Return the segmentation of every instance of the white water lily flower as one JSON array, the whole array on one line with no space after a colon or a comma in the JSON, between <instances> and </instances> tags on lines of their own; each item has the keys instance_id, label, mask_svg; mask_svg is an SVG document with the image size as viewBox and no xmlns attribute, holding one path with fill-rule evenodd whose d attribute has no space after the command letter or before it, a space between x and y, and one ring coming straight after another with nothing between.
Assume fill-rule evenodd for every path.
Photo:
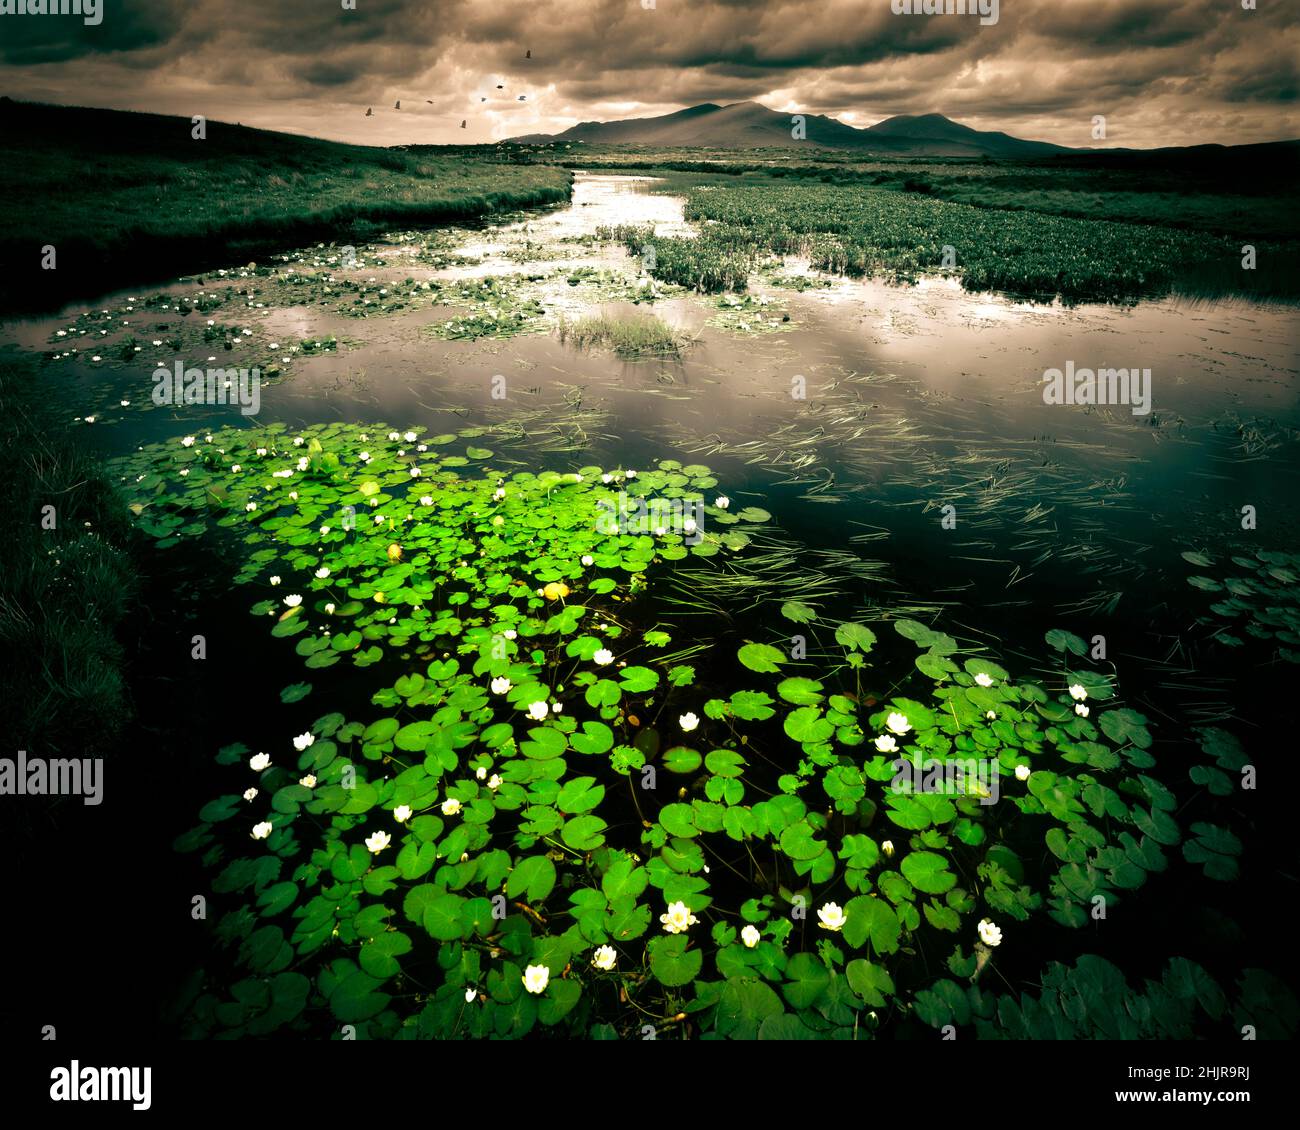
<instances>
[{"instance_id":1,"label":"white water lily flower","mask_svg":"<svg viewBox=\"0 0 1300 1130\"><path fill-rule=\"evenodd\" d=\"M291 594L283 598L283 603L290 608L295 608L302 604L302 598L300 594Z\"/></svg>"},{"instance_id":2,"label":"white water lily flower","mask_svg":"<svg viewBox=\"0 0 1300 1130\"><path fill-rule=\"evenodd\" d=\"M271 763L271 757L267 754L263 752L257 754L251 758L249 764L251 769L256 772L260 772L268 768Z\"/></svg>"},{"instance_id":3,"label":"white water lily flower","mask_svg":"<svg viewBox=\"0 0 1300 1130\"><path fill-rule=\"evenodd\" d=\"M982 687L989 687L993 685L993 681L992 677L985 673L981 672L974 676L975 682Z\"/></svg>"},{"instance_id":4,"label":"white water lily flower","mask_svg":"<svg viewBox=\"0 0 1300 1130\"><path fill-rule=\"evenodd\" d=\"M546 701L539 701L530 704L528 708L528 716L537 721L545 720L549 713Z\"/></svg>"},{"instance_id":5,"label":"white water lily flower","mask_svg":"<svg viewBox=\"0 0 1300 1130\"><path fill-rule=\"evenodd\" d=\"M895 738L890 735L881 735L874 739L875 748L882 753L887 753L896 751L898 747Z\"/></svg>"},{"instance_id":6,"label":"white water lily flower","mask_svg":"<svg viewBox=\"0 0 1300 1130\"><path fill-rule=\"evenodd\" d=\"M414 478L420 476L421 474L420 468L416 467L411 467L409 470L409 475Z\"/></svg>"},{"instance_id":7,"label":"white water lily flower","mask_svg":"<svg viewBox=\"0 0 1300 1130\"><path fill-rule=\"evenodd\" d=\"M278 586L281 582L281 576L275 575L269 578L269 583L273 586Z\"/></svg>"},{"instance_id":8,"label":"white water lily flower","mask_svg":"<svg viewBox=\"0 0 1300 1130\"><path fill-rule=\"evenodd\" d=\"M990 919L983 919L978 924L977 928L981 941L992 948L999 945L1002 939L1002 931Z\"/></svg>"},{"instance_id":9,"label":"white water lily flower","mask_svg":"<svg viewBox=\"0 0 1300 1130\"><path fill-rule=\"evenodd\" d=\"M502 780L500 776L494 773L487 781L488 788L493 791L495 791L500 787Z\"/></svg>"},{"instance_id":10,"label":"white water lily flower","mask_svg":"<svg viewBox=\"0 0 1300 1130\"><path fill-rule=\"evenodd\" d=\"M997 714L992 710L988 710L985 715L986 720L996 720Z\"/></svg>"},{"instance_id":11,"label":"white water lily flower","mask_svg":"<svg viewBox=\"0 0 1300 1130\"><path fill-rule=\"evenodd\" d=\"M612 946L602 945L593 953L592 965L598 969L608 971L613 969L617 960L617 952Z\"/></svg>"},{"instance_id":12,"label":"white water lily flower","mask_svg":"<svg viewBox=\"0 0 1300 1130\"><path fill-rule=\"evenodd\" d=\"M330 532L330 527L327 525L322 525L319 529L320 536L324 536Z\"/></svg>"},{"instance_id":13,"label":"white water lily flower","mask_svg":"<svg viewBox=\"0 0 1300 1130\"><path fill-rule=\"evenodd\" d=\"M381 830L374 833L365 839L365 845L372 853L377 854L388 846L391 841L391 837L389 833Z\"/></svg>"},{"instance_id":14,"label":"white water lily flower","mask_svg":"<svg viewBox=\"0 0 1300 1130\"><path fill-rule=\"evenodd\" d=\"M838 904L832 902L824 905L818 910L819 925L823 928L833 931L840 931L847 920L845 913Z\"/></svg>"},{"instance_id":15,"label":"white water lily flower","mask_svg":"<svg viewBox=\"0 0 1300 1130\"><path fill-rule=\"evenodd\" d=\"M317 778L313 774L308 774L301 778L300 778L298 783L302 786L309 789L314 788L317 782Z\"/></svg>"},{"instance_id":16,"label":"white water lily flower","mask_svg":"<svg viewBox=\"0 0 1300 1130\"><path fill-rule=\"evenodd\" d=\"M513 640L517 638L517 631L513 629L507 629L502 634L505 639L509 640Z\"/></svg>"},{"instance_id":17,"label":"white water lily flower","mask_svg":"<svg viewBox=\"0 0 1300 1130\"><path fill-rule=\"evenodd\" d=\"M254 826L251 835L256 840L264 839L269 835L274 826L269 822L262 822Z\"/></svg>"},{"instance_id":18,"label":"white water lily flower","mask_svg":"<svg viewBox=\"0 0 1300 1130\"><path fill-rule=\"evenodd\" d=\"M300 752L304 751L314 743L316 739L314 733L307 732L293 738L293 744L296 750Z\"/></svg>"},{"instance_id":19,"label":"white water lily flower","mask_svg":"<svg viewBox=\"0 0 1300 1130\"><path fill-rule=\"evenodd\" d=\"M740 937L742 942L746 948L755 948L761 939L761 935L759 930L754 925L750 924L745 926L740 933Z\"/></svg>"},{"instance_id":20,"label":"white water lily flower","mask_svg":"<svg viewBox=\"0 0 1300 1130\"><path fill-rule=\"evenodd\" d=\"M592 658L595 663L599 665L608 665L613 661L614 655L609 649L601 648L594 652Z\"/></svg>"},{"instance_id":21,"label":"white water lily flower","mask_svg":"<svg viewBox=\"0 0 1300 1130\"><path fill-rule=\"evenodd\" d=\"M698 920L689 910L683 900L669 904L667 912L659 917L667 933L684 933L690 925L698 924Z\"/></svg>"},{"instance_id":22,"label":"white water lily flower","mask_svg":"<svg viewBox=\"0 0 1300 1130\"><path fill-rule=\"evenodd\" d=\"M241 464L233 464L230 470L234 473L240 473L242 469Z\"/></svg>"},{"instance_id":23,"label":"white water lily flower","mask_svg":"<svg viewBox=\"0 0 1300 1130\"><path fill-rule=\"evenodd\" d=\"M403 823L409 819L412 814L412 808L408 805L403 804L396 807L393 811L394 818L397 822Z\"/></svg>"},{"instance_id":24,"label":"white water lily flower","mask_svg":"<svg viewBox=\"0 0 1300 1130\"><path fill-rule=\"evenodd\" d=\"M726 509L729 507L730 501L729 497L725 496L718 496L715 500L714 506L720 509Z\"/></svg>"},{"instance_id":25,"label":"white water lily flower","mask_svg":"<svg viewBox=\"0 0 1300 1130\"><path fill-rule=\"evenodd\" d=\"M486 779L487 773L486 767L480 767L475 771L476 779L481 781Z\"/></svg>"},{"instance_id":26,"label":"white water lily flower","mask_svg":"<svg viewBox=\"0 0 1300 1130\"><path fill-rule=\"evenodd\" d=\"M247 512L252 512L257 510L257 504L251 501L247 503L245 508Z\"/></svg>"},{"instance_id":27,"label":"white water lily flower","mask_svg":"<svg viewBox=\"0 0 1300 1130\"><path fill-rule=\"evenodd\" d=\"M1081 703L1077 703L1075 706L1075 713L1082 717L1088 717L1090 713L1089 708Z\"/></svg>"},{"instance_id":28,"label":"white water lily flower","mask_svg":"<svg viewBox=\"0 0 1300 1130\"><path fill-rule=\"evenodd\" d=\"M683 527L684 531L689 534L695 532L697 525L694 519L687 518L684 520Z\"/></svg>"},{"instance_id":29,"label":"white water lily flower","mask_svg":"<svg viewBox=\"0 0 1300 1130\"><path fill-rule=\"evenodd\" d=\"M884 840L881 845L881 852L888 858L892 858L895 852L894 846L890 840Z\"/></svg>"},{"instance_id":30,"label":"white water lily flower","mask_svg":"<svg viewBox=\"0 0 1300 1130\"><path fill-rule=\"evenodd\" d=\"M1077 701L1082 701L1088 697L1086 688L1081 684L1074 684L1069 686L1068 690L1071 697Z\"/></svg>"},{"instance_id":31,"label":"white water lily flower","mask_svg":"<svg viewBox=\"0 0 1300 1130\"><path fill-rule=\"evenodd\" d=\"M886 727L895 734L900 735L904 734L912 728L910 723L906 715L896 712L890 712L886 719Z\"/></svg>"},{"instance_id":32,"label":"white water lily flower","mask_svg":"<svg viewBox=\"0 0 1300 1130\"><path fill-rule=\"evenodd\" d=\"M294 501L297 501L299 497L298 491L291 491L289 494L289 498Z\"/></svg>"},{"instance_id":33,"label":"white water lily flower","mask_svg":"<svg viewBox=\"0 0 1300 1130\"><path fill-rule=\"evenodd\" d=\"M420 497L419 501L422 506L431 506L434 500L433 500L432 496L426 495Z\"/></svg>"},{"instance_id":34,"label":"white water lily flower","mask_svg":"<svg viewBox=\"0 0 1300 1130\"><path fill-rule=\"evenodd\" d=\"M458 814L461 810L461 802L454 798L447 798L441 806L441 811L444 816L453 816Z\"/></svg>"},{"instance_id":35,"label":"white water lily flower","mask_svg":"<svg viewBox=\"0 0 1300 1130\"><path fill-rule=\"evenodd\" d=\"M582 566L590 566L594 564L594 557L591 555L584 555L580 558Z\"/></svg>"},{"instance_id":36,"label":"white water lily flower","mask_svg":"<svg viewBox=\"0 0 1300 1130\"><path fill-rule=\"evenodd\" d=\"M557 714L563 711L563 703L556 701L558 702L553 703L550 708L552 713Z\"/></svg>"},{"instance_id":37,"label":"white water lily flower","mask_svg":"<svg viewBox=\"0 0 1300 1130\"><path fill-rule=\"evenodd\" d=\"M182 438L181 443L183 447L189 447L193 445L195 441L195 437L191 435Z\"/></svg>"},{"instance_id":38,"label":"white water lily flower","mask_svg":"<svg viewBox=\"0 0 1300 1130\"><path fill-rule=\"evenodd\" d=\"M601 482L607 484L613 481L613 475L609 473L605 473L601 475Z\"/></svg>"},{"instance_id":39,"label":"white water lily flower","mask_svg":"<svg viewBox=\"0 0 1300 1130\"><path fill-rule=\"evenodd\" d=\"M331 570L326 566L322 566L315 571L315 576L321 580L330 576Z\"/></svg>"},{"instance_id":40,"label":"white water lily flower","mask_svg":"<svg viewBox=\"0 0 1300 1130\"><path fill-rule=\"evenodd\" d=\"M549 980L549 968L544 965L533 966L529 965L526 969L522 979L525 987L529 993L540 994L545 991Z\"/></svg>"},{"instance_id":41,"label":"white water lily flower","mask_svg":"<svg viewBox=\"0 0 1300 1130\"><path fill-rule=\"evenodd\" d=\"M465 999L466 1003L471 1003L476 999L477 993L476 989L473 987L468 987L465 992Z\"/></svg>"},{"instance_id":42,"label":"white water lily flower","mask_svg":"<svg viewBox=\"0 0 1300 1130\"><path fill-rule=\"evenodd\" d=\"M406 442L413 442L416 440L417 436L414 431L406 431L403 437Z\"/></svg>"},{"instance_id":43,"label":"white water lily flower","mask_svg":"<svg viewBox=\"0 0 1300 1130\"><path fill-rule=\"evenodd\" d=\"M260 447L256 449L256 454L260 457L266 456L268 452L266 448Z\"/></svg>"},{"instance_id":44,"label":"white water lily flower","mask_svg":"<svg viewBox=\"0 0 1300 1130\"><path fill-rule=\"evenodd\" d=\"M243 793L243 798L250 803L258 794L258 789L251 787Z\"/></svg>"},{"instance_id":45,"label":"white water lily flower","mask_svg":"<svg viewBox=\"0 0 1300 1130\"><path fill-rule=\"evenodd\" d=\"M512 685L510 679L503 677L499 677L491 680L491 689L494 694L505 694L511 689Z\"/></svg>"},{"instance_id":46,"label":"white water lily flower","mask_svg":"<svg viewBox=\"0 0 1300 1130\"><path fill-rule=\"evenodd\" d=\"M1024 781L1030 777L1031 773L1030 767L1026 765L1019 765L1015 767L1014 773L1017 780Z\"/></svg>"},{"instance_id":47,"label":"white water lily flower","mask_svg":"<svg viewBox=\"0 0 1300 1130\"><path fill-rule=\"evenodd\" d=\"M400 439L400 434L395 431L389 431L387 438L391 441L396 441Z\"/></svg>"},{"instance_id":48,"label":"white water lily flower","mask_svg":"<svg viewBox=\"0 0 1300 1130\"><path fill-rule=\"evenodd\" d=\"M690 732L697 728L700 719L692 712L687 712L679 717L679 724L684 732Z\"/></svg>"},{"instance_id":49,"label":"white water lily flower","mask_svg":"<svg viewBox=\"0 0 1300 1130\"><path fill-rule=\"evenodd\" d=\"M179 473L183 477L187 476L190 472L190 468L182 468Z\"/></svg>"},{"instance_id":50,"label":"white water lily flower","mask_svg":"<svg viewBox=\"0 0 1300 1130\"><path fill-rule=\"evenodd\" d=\"M328 614L332 615L335 611L336 606L333 602L329 602L324 605L324 611Z\"/></svg>"}]
</instances>

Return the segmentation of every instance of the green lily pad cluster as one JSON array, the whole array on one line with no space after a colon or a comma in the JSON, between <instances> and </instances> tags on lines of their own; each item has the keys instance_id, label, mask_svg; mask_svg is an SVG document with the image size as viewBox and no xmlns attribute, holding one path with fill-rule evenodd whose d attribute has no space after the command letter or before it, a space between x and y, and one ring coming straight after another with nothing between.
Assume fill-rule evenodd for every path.
<instances>
[{"instance_id":1,"label":"green lily pad cluster","mask_svg":"<svg viewBox=\"0 0 1300 1130\"><path fill-rule=\"evenodd\" d=\"M1198 964L1182 957L1170 958L1159 981L1147 980L1142 991L1133 991L1120 968L1095 954L1082 955L1072 967L1052 962L1043 977L1038 995L1027 993L1017 999L946 979L916 995L916 1014L932 1028L973 1024L979 1038L1025 1040L1188 1040L1229 1030L1239 1034L1248 1030L1254 1038L1287 1039L1294 1033L1300 1016L1295 997L1283 982L1259 968L1242 970L1231 1003L1220 985Z\"/></svg>"},{"instance_id":2,"label":"green lily pad cluster","mask_svg":"<svg viewBox=\"0 0 1300 1130\"><path fill-rule=\"evenodd\" d=\"M287 708L373 674L365 716L323 713L306 730L223 747L216 758L229 783L177 844L211 874L219 959L189 1006L190 1034L261 1035L284 1027L303 1034L392 1038L522 1037L539 1028L604 1039L703 1033L733 1038L847 1038L939 1015L922 993L946 994L916 955L949 952L948 970L974 983L1003 940L1038 911L1075 928L1170 865L1166 851L1184 840L1175 797L1157 778L1148 719L1116 703L1113 679L1086 667L1083 640L1060 630L1046 635L1060 670L1047 681L1014 680L1004 667L917 620L892 620L895 647L917 649L904 671L876 672L877 625L825 620L812 605L786 599L779 612L812 641L808 659L795 659L781 638L691 650L689 624L646 620L645 600L657 576L687 558L723 571L772 515L757 506L732 507L709 468L665 459L653 468L522 471L485 446L482 428L444 435L337 424L292 432L279 425L186 437L123 459L120 471L138 525L163 548L201 536L232 552L232 578L308 673L280 693ZM1229 878L1240 846L1227 828L1197 820L1183 855L1212 879ZM620 500L691 502L699 524L610 529L607 517ZM1205 731L1203 793L1213 799L1242 753L1225 731ZM906 756L936 767L983 765L936 790L897 788L897 760Z\"/></svg>"},{"instance_id":3,"label":"green lily pad cluster","mask_svg":"<svg viewBox=\"0 0 1300 1130\"><path fill-rule=\"evenodd\" d=\"M1300 582L1300 554L1261 550L1250 554L1235 554L1229 559L1238 571L1221 579L1201 574L1189 576L1189 584L1218 598L1208 608L1216 617L1230 622L1214 633L1218 642L1231 647L1243 647L1248 637L1273 645L1277 658L1290 663L1300 663ZM1202 551L1187 551L1181 557L1202 569L1215 565L1215 559Z\"/></svg>"}]
</instances>

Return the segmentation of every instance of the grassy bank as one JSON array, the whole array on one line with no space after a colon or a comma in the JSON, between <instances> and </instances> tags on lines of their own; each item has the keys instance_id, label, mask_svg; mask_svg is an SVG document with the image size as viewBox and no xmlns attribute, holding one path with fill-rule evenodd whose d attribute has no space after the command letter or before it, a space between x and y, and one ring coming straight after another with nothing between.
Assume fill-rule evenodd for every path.
<instances>
[{"instance_id":1,"label":"grassy bank","mask_svg":"<svg viewBox=\"0 0 1300 1130\"><path fill-rule=\"evenodd\" d=\"M496 160L494 151L415 152L335 143L208 121L204 140L194 140L189 118L19 103L0 98L0 189L9 205L0 218L0 310L39 309L74 296L251 258L265 251L317 239L345 242L390 226L467 219L506 210L567 200L571 173L558 167L518 165ZM42 248L55 247L57 269L42 269Z\"/></svg>"},{"instance_id":2,"label":"grassy bank","mask_svg":"<svg viewBox=\"0 0 1300 1130\"><path fill-rule=\"evenodd\" d=\"M0 559L0 650L6 657L0 668L0 698L5 704L7 744L35 755L91 756L108 750L131 714L123 668L123 652L115 633L130 605L135 569L126 547L130 531L126 508L109 476L68 425L34 366L0 359L0 437L6 456L0 463L0 522L6 533Z\"/></svg>"},{"instance_id":3,"label":"grassy bank","mask_svg":"<svg viewBox=\"0 0 1300 1130\"><path fill-rule=\"evenodd\" d=\"M972 291L996 291L1036 300L1131 302L1175 292L1206 295L1237 294L1290 299L1300 296L1300 276L1293 267L1295 244L1257 241L1257 269L1243 270L1240 239L1155 225L1072 218L1033 212L974 207L915 193L802 183L757 185L716 183L689 189L685 216L702 225L697 239L660 238L649 228L626 226L598 230L598 236L624 242L630 253L641 255L652 245L655 277L706 292L744 289L746 276L771 256L804 256L813 268L830 273L914 282L922 273L951 273Z\"/></svg>"},{"instance_id":4,"label":"grassy bank","mask_svg":"<svg viewBox=\"0 0 1300 1130\"><path fill-rule=\"evenodd\" d=\"M1147 224L1256 240L1300 240L1300 223L1293 204L1295 178L1300 172L1300 144L1277 143L1224 149L1212 145L1182 150L1079 152L1024 161L990 159L877 157L810 149L804 157L787 150L660 149L648 147L589 147L579 156L538 148L517 151L514 159L618 173L650 173L665 177L675 192L706 184L766 185L799 183L914 193L982 208Z\"/></svg>"}]
</instances>

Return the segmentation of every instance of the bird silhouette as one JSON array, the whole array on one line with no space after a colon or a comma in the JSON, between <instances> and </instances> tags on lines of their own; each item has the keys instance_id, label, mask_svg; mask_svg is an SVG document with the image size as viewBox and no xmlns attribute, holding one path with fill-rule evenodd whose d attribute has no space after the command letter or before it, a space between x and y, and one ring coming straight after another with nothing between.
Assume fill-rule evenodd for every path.
<instances>
[{"instance_id":1,"label":"bird silhouette","mask_svg":"<svg viewBox=\"0 0 1300 1130\"><path fill-rule=\"evenodd\" d=\"M467 128L467 124L466 120L462 120L461 124L461 128L463 129Z\"/></svg>"},{"instance_id":2,"label":"bird silhouette","mask_svg":"<svg viewBox=\"0 0 1300 1130\"><path fill-rule=\"evenodd\" d=\"M500 84L496 85L496 89L500 90L504 89L504 86Z\"/></svg>"},{"instance_id":3,"label":"bird silhouette","mask_svg":"<svg viewBox=\"0 0 1300 1130\"><path fill-rule=\"evenodd\" d=\"M426 103L431 105L434 104L432 100L426 100Z\"/></svg>"},{"instance_id":4,"label":"bird silhouette","mask_svg":"<svg viewBox=\"0 0 1300 1130\"><path fill-rule=\"evenodd\" d=\"M526 95L519 95L517 100L520 101L525 101L526 99Z\"/></svg>"},{"instance_id":5,"label":"bird silhouette","mask_svg":"<svg viewBox=\"0 0 1300 1130\"><path fill-rule=\"evenodd\" d=\"M366 112L365 116L372 116L373 112L371 108L368 108Z\"/></svg>"},{"instance_id":6,"label":"bird silhouette","mask_svg":"<svg viewBox=\"0 0 1300 1130\"><path fill-rule=\"evenodd\" d=\"M527 59L531 59L531 51L529 48L526 52L525 58Z\"/></svg>"},{"instance_id":7,"label":"bird silhouette","mask_svg":"<svg viewBox=\"0 0 1300 1130\"><path fill-rule=\"evenodd\" d=\"M400 111L400 100L397 100L395 104L395 109Z\"/></svg>"},{"instance_id":8,"label":"bird silhouette","mask_svg":"<svg viewBox=\"0 0 1300 1130\"><path fill-rule=\"evenodd\" d=\"M480 101L482 102L486 102L486 97L481 97Z\"/></svg>"}]
</instances>

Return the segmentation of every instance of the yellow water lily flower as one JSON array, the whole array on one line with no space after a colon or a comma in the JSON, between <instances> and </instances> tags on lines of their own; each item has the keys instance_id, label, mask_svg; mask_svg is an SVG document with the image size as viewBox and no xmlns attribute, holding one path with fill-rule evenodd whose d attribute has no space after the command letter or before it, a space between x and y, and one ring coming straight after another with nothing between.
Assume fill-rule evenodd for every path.
<instances>
[{"instance_id":1,"label":"yellow water lily flower","mask_svg":"<svg viewBox=\"0 0 1300 1130\"><path fill-rule=\"evenodd\" d=\"M387 547L387 556L390 561L397 562L401 560L403 555L403 549L398 543L394 542Z\"/></svg>"},{"instance_id":2,"label":"yellow water lily flower","mask_svg":"<svg viewBox=\"0 0 1300 1130\"><path fill-rule=\"evenodd\" d=\"M568 596L571 591L567 585L562 582L551 582L543 587L542 594L547 600L555 600Z\"/></svg>"}]
</instances>

